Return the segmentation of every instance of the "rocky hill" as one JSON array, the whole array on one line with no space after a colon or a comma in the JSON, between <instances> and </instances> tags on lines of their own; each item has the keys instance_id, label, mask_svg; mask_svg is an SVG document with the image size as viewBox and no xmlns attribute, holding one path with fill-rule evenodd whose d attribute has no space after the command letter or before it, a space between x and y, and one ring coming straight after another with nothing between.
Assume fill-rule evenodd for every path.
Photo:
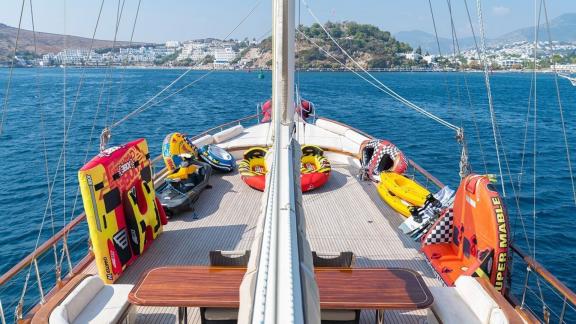
<instances>
[{"instance_id":1,"label":"rocky hill","mask_svg":"<svg viewBox=\"0 0 576 324\"><path fill-rule=\"evenodd\" d=\"M376 26L365 24L359 24L355 22L347 22L337 23L327 22L324 26L343 48L360 64L366 68L392 68L410 64L398 53L411 53L412 49L408 44L397 41L388 31L382 31ZM300 26L301 33L296 34L296 67L300 69L320 69L341 68L340 64L331 58L304 37L301 32L318 45L326 50L340 61L351 67L353 63L329 38L324 32L319 24L314 24L308 27ZM242 58L248 61L253 68L269 68L271 64L271 37L256 45L244 50L241 54Z\"/></svg>"},{"instance_id":2,"label":"rocky hill","mask_svg":"<svg viewBox=\"0 0 576 324\"><path fill-rule=\"evenodd\" d=\"M55 53L64 49L65 39L65 35L54 34L50 33L36 32L37 47L39 56L50 52ZM12 56L15 46L18 29L0 23L0 62L8 60ZM19 55L33 55L34 49L34 35L32 31L26 30L21 30L19 39L18 50ZM68 48L90 48L91 39L77 36L67 36L66 43ZM95 40L93 46L95 49L112 47L113 42L105 40ZM129 42L117 42L117 46L127 46Z\"/></svg>"}]
</instances>

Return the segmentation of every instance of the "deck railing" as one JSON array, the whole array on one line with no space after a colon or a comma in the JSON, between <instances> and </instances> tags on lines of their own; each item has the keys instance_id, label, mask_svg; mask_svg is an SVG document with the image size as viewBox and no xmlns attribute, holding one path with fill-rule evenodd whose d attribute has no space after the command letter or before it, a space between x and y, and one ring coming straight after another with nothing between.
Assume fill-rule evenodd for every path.
<instances>
[{"instance_id":1,"label":"deck railing","mask_svg":"<svg viewBox=\"0 0 576 324\"><path fill-rule=\"evenodd\" d=\"M29 266L32 265L38 291L39 299L31 302L42 304L52 295L54 291L60 288L71 278L77 274L82 272L93 259L93 255L90 251L80 260L77 263L69 265L68 274L62 278L60 274L61 270L56 267L52 268L54 272L51 277L41 273L39 266L40 261L47 257L47 253L54 250L59 251L64 251L66 259L70 259L70 250L66 241L69 235L78 225L82 224L86 216L85 213L81 213L67 224L59 231L42 244L3 274L0 277L0 288L7 288L11 281L28 269ZM209 129L190 138L194 140L203 136L221 131L227 128L249 122L258 120L259 114L254 114ZM154 180L155 184L165 176L166 170L163 165L162 156L160 155L151 160L154 169L161 169L154 172ZM16 320L20 320L28 311L25 307L25 305L19 304L14 312ZM10 306L14 306L15 301L7 308L2 304L2 300L0 297L0 323L3 323L6 312L11 312ZM46 282L47 277L55 278L55 286L49 288L43 284ZM34 313L35 308L29 310Z\"/></svg>"},{"instance_id":2,"label":"deck railing","mask_svg":"<svg viewBox=\"0 0 576 324\"><path fill-rule=\"evenodd\" d=\"M572 314L571 320L576 317L576 294L567 287L544 267L512 242L511 251L518 257L514 259L515 266L525 266L525 276L523 282L511 281L511 287L506 297L517 307L528 311L540 321L547 323L567 323L567 314ZM85 218L85 214L81 213L45 242L11 268L0 277L0 291L10 285L10 281L14 279L31 265L33 265L39 293L39 300L31 301L35 304L44 302L68 280L85 269L94 258L90 251L79 261L71 266L66 276L60 278L60 269L54 268L54 273L52 278L56 277L56 283L54 287L42 286L46 276L42 276L38 268L39 261L47 256L47 252L54 250L61 250L65 253L69 253L66 242L71 232L81 224ZM255 114L214 127L192 137L192 140L217 132L235 125L258 120L259 115ZM414 177L423 177L426 184L433 184L439 188L444 187L443 183L428 172L414 161L408 160ZM165 170L161 156L157 156L152 160L152 164L155 169L161 169L153 174L155 183L165 176ZM32 313L37 309L38 305L28 311L21 305L16 308L15 319L22 319L24 313ZM560 302L552 304L543 298L542 290L549 290ZM5 311L12 311L2 305L2 301L0 298L0 324L4 317ZM347 125L345 126L369 138L374 137ZM342 123L328 119L322 118L335 123L343 125ZM530 287L532 283L537 287ZM517 287L521 282L522 286ZM69 258L69 254L65 256Z\"/></svg>"}]
</instances>

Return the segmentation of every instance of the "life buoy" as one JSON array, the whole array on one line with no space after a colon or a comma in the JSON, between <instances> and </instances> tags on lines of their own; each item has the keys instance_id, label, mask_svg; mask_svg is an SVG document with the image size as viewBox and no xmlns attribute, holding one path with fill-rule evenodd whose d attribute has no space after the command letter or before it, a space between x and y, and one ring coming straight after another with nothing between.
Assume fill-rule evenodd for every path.
<instances>
[{"instance_id":1,"label":"life buoy","mask_svg":"<svg viewBox=\"0 0 576 324\"><path fill-rule=\"evenodd\" d=\"M257 190L263 191L265 187L265 176L268 170L267 169L265 158L267 151L267 149L260 147L255 147L248 150L244 153L244 158L238 165L238 170L241 175L243 181L248 185L253 188Z\"/></svg>"},{"instance_id":2,"label":"life buoy","mask_svg":"<svg viewBox=\"0 0 576 324\"><path fill-rule=\"evenodd\" d=\"M162 146L162 155L166 166L168 170L173 170L179 167L182 160L180 155L185 154L190 154L197 158L198 156L198 152L197 148L188 137L181 133L175 132L167 135L164 140Z\"/></svg>"},{"instance_id":3,"label":"life buoy","mask_svg":"<svg viewBox=\"0 0 576 324\"><path fill-rule=\"evenodd\" d=\"M362 167L366 170L369 177L376 182L381 181L379 176L381 172L394 172L402 175L407 169L408 163L404 154L393 144L384 140L374 139L364 141L361 145L360 151L362 156L361 159Z\"/></svg>"},{"instance_id":4,"label":"life buoy","mask_svg":"<svg viewBox=\"0 0 576 324\"><path fill-rule=\"evenodd\" d=\"M328 180L330 176L331 168L329 160L323 155L323 151L319 146L307 145L301 148L302 152L301 163L301 188L303 193L323 186Z\"/></svg>"}]
</instances>

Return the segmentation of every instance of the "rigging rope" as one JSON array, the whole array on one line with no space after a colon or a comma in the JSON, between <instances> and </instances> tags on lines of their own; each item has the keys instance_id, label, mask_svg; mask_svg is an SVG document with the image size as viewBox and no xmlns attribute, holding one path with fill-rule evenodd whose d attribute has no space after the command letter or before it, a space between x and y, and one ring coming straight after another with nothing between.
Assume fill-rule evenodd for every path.
<instances>
[{"instance_id":1,"label":"rigging rope","mask_svg":"<svg viewBox=\"0 0 576 324\"><path fill-rule=\"evenodd\" d=\"M537 93L537 52L539 36L539 29L542 5L542 1L540 1L540 11L537 5L538 1L534 0L534 19L535 23L534 30L533 67L534 88L533 113L533 185L533 257L536 261L536 206L537 202L536 198L537 180L537 122L538 118Z\"/></svg>"},{"instance_id":2,"label":"rigging rope","mask_svg":"<svg viewBox=\"0 0 576 324\"><path fill-rule=\"evenodd\" d=\"M112 117L111 119L112 121L116 119L116 113L117 109L120 104L120 97L122 93L124 84L125 74L127 69L125 64L122 70L121 78L116 103L113 108ZM133 24L130 38L128 47L131 48L135 31L136 25L139 15L142 0L139 0L138 3L136 12Z\"/></svg>"},{"instance_id":3,"label":"rigging rope","mask_svg":"<svg viewBox=\"0 0 576 324\"><path fill-rule=\"evenodd\" d=\"M495 112L494 110L493 99L491 91L489 71L488 65L488 61L486 57L486 46L483 15L482 10L481 0L477 0L477 5L478 21L480 30L481 50L482 48L480 60L483 64L484 68L484 76L488 99L491 120L494 140L499 172L500 179L503 197L506 197L505 185L504 182L501 162L499 144L498 146L497 128L496 124L497 124Z\"/></svg>"},{"instance_id":4,"label":"rigging rope","mask_svg":"<svg viewBox=\"0 0 576 324\"><path fill-rule=\"evenodd\" d=\"M550 30L550 26L547 9L546 2L545 0L542 1L543 4L544 14L547 29L548 39L549 44L552 56L552 65L554 73L554 80L556 93L558 104L559 112L562 128L563 139L564 141L568 166L572 189L574 201L576 205L576 187L574 177L570 152L569 145L568 137L566 129L566 124L564 116L563 106L560 94L560 90L556 65L556 61L554 59L554 49Z\"/></svg>"},{"instance_id":5,"label":"rigging rope","mask_svg":"<svg viewBox=\"0 0 576 324\"><path fill-rule=\"evenodd\" d=\"M63 151L61 150L59 158L56 167L55 171L54 176L48 190L48 195L43 217L42 218L35 244L34 251L38 248L42 231L44 226L45 220L49 210L52 206L51 202L52 196L56 182L57 177L63 156ZM102 9L104 4L104 0L102 0L95 28L93 34L91 42L90 48L92 48L94 42L96 31L98 27L102 12ZM21 303L23 303L26 290L29 280L32 267L30 263L28 273L25 280L24 286L20 300ZM84 77L84 73L83 73L80 80L79 87L81 86ZM73 113L74 112L76 104L75 102L73 109ZM68 130L70 127L71 119L68 125ZM68 132L66 132L67 137ZM76 99L78 99L78 95ZM79 88L78 91L79 94Z\"/></svg>"},{"instance_id":6,"label":"rigging rope","mask_svg":"<svg viewBox=\"0 0 576 324\"><path fill-rule=\"evenodd\" d=\"M163 93L169 89L191 71L197 64L190 67L183 73L152 97L133 111L114 123L104 130L104 132L108 131L109 132L130 118L137 115L143 111L151 107L156 105L176 93L178 93L199 81L203 79L207 76L214 72L214 69L210 72L205 74L183 88L157 102L147 106L149 104L159 96ZM260 4L262 0L258 0L248 13L223 39L225 40L250 17Z\"/></svg>"},{"instance_id":7,"label":"rigging rope","mask_svg":"<svg viewBox=\"0 0 576 324\"><path fill-rule=\"evenodd\" d=\"M124 11L125 4L126 0L118 1L116 17L115 29L112 47L112 53L114 53L116 46L120 22ZM107 99L105 116L104 121L105 125L109 124L108 123L109 117L110 102L112 97L113 73L111 66L114 60L113 55L108 64L108 68L110 71L110 77L108 81L108 95ZM106 80L102 81L105 82Z\"/></svg>"},{"instance_id":8,"label":"rigging rope","mask_svg":"<svg viewBox=\"0 0 576 324\"><path fill-rule=\"evenodd\" d=\"M348 52L341 47L341 46L326 29L313 12L306 1L307 0L302 0L302 2L310 14L313 18L320 26L324 32L330 39L342 52L358 68L367 75L373 80L381 86L383 92L402 103L408 107L439 123L457 132L460 128L423 109L397 93L376 78L359 64L355 59L350 56Z\"/></svg>"},{"instance_id":9,"label":"rigging rope","mask_svg":"<svg viewBox=\"0 0 576 324\"><path fill-rule=\"evenodd\" d=\"M13 54L11 62L11 66L9 72L6 88L4 100L3 107L0 120L0 136L2 135L4 123L6 117L6 113L8 109L9 98L13 73L14 66L20 35L22 19L24 10L25 0L22 0L20 15L17 32Z\"/></svg>"},{"instance_id":10,"label":"rigging rope","mask_svg":"<svg viewBox=\"0 0 576 324\"><path fill-rule=\"evenodd\" d=\"M40 79L38 69L35 76L38 104L38 109L40 117L40 130L42 141L42 148L47 189L50 193L50 176L48 158L48 152L46 138L46 124L44 112L44 105L42 91L40 91ZM38 57L37 42L34 17L33 4L32 0L29 0L31 23L33 38L34 55ZM55 222L52 202L50 198L48 201L51 222L52 236L55 236ZM58 264L58 258L56 245L53 245L54 261L56 267ZM60 280L60 274L58 269L57 274L57 280Z\"/></svg>"},{"instance_id":11,"label":"rigging rope","mask_svg":"<svg viewBox=\"0 0 576 324\"><path fill-rule=\"evenodd\" d=\"M62 147L63 159L63 166L62 170L63 174L63 224L66 224L66 183L66 170L67 166L66 157L66 152L67 134L69 130L66 126L66 113L67 101L66 103L67 95L67 64L65 59L63 65L63 131L63 143ZM67 27L66 23L67 19L67 0L64 0L64 20L63 18L64 26L64 50L67 51ZM66 242L65 235L63 240L62 255L65 249Z\"/></svg>"}]
</instances>

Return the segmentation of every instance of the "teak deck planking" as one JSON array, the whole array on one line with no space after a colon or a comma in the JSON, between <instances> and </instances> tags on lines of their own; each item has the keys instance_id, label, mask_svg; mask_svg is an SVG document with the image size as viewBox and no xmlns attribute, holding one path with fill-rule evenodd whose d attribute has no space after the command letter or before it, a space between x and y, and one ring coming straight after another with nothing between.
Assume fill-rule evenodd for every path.
<instances>
[{"instance_id":1,"label":"teak deck planking","mask_svg":"<svg viewBox=\"0 0 576 324\"><path fill-rule=\"evenodd\" d=\"M373 183L357 181L357 170L347 165L332 164L331 178L325 186L303 195L307 235L312 249L321 252L353 251L356 257L355 267L395 267L412 269L420 274L427 286L442 286L441 282L427 263L423 255L418 252L419 243L411 240L398 229L404 218L389 208L380 198ZM212 188L203 192L196 206L196 220L191 212L173 217L164 228L164 232L134 265L128 268L118 282L135 284L142 274L155 267L177 265L208 265L208 254L210 250L243 250L250 249L261 201L262 193L252 189L243 183L238 172L227 174L215 174L211 179ZM137 323L174 323L178 311L173 307L139 307ZM426 319L426 310L386 311L386 323L420 323ZM200 316L197 307L188 311L188 323L200 323ZM362 311L361 323L373 323L375 315L373 311ZM85 270L90 273L96 273L94 263Z\"/></svg>"}]
</instances>

